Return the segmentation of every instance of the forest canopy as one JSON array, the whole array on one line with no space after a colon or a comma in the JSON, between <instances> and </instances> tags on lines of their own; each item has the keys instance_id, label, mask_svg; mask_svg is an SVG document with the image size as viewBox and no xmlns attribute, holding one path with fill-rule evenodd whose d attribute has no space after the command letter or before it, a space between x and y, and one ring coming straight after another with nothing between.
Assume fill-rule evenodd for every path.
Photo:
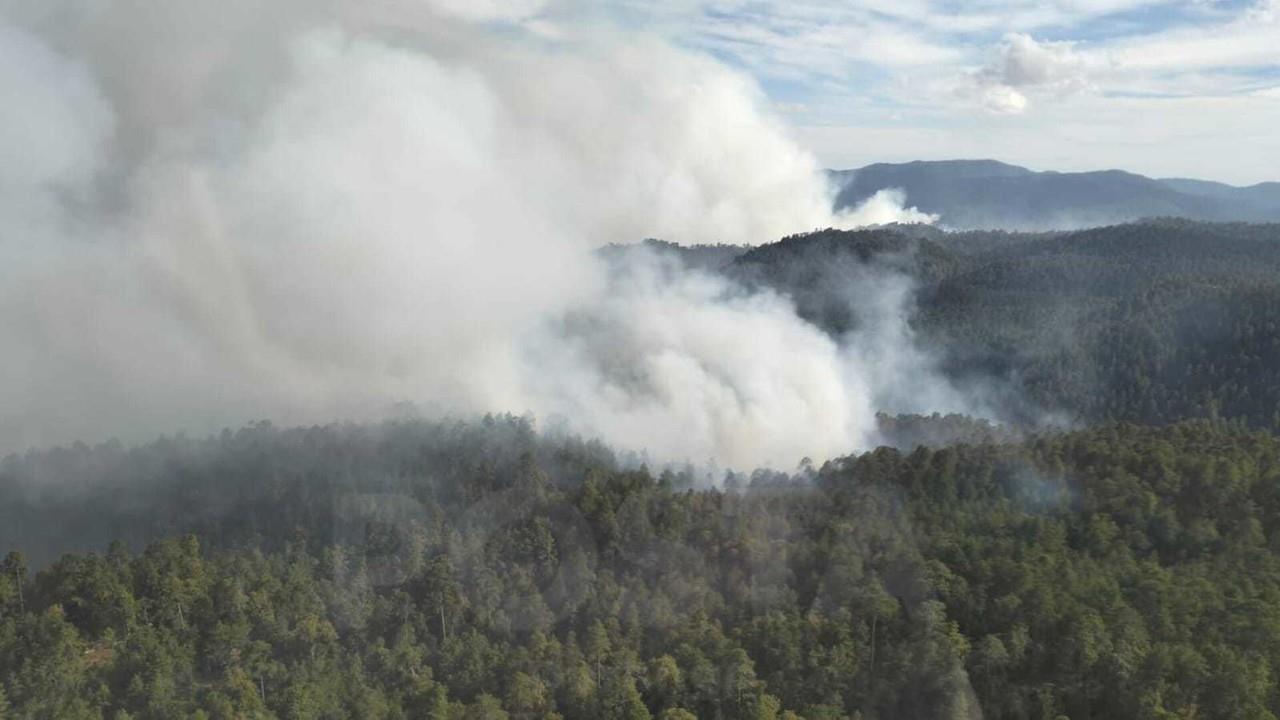
<instances>
[{"instance_id":1,"label":"forest canopy","mask_svg":"<svg viewBox=\"0 0 1280 720\"><path fill-rule=\"evenodd\" d=\"M914 282L912 329L955 383L987 383L1007 422L938 414L877 416L881 447L777 470L669 463L513 415L282 428L263 421L203 438L170 435L132 448L115 441L32 450L0 464L0 718L487 718L1015 719L1272 719L1280 715L1280 378L1278 226L1215 225L1164 220L1068 233L948 233L921 226L807 233L764 247L648 245L748 288L767 288L792 298L800 314L836 338L861 321L826 292L851 274L873 267Z\"/></svg>"},{"instance_id":2,"label":"forest canopy","mask_svg":"<svg viewBox=\"0 0 1280 720\"><path fill-rule=\"evenodd\" d=\"M285 431L263 424L203 441L164 440L143 448L79 447L9 459L4 470L5 529L19 515L67 543L80 528L133 528L127 540L33 564L20 551L8 554L0 574L0 678L8 717L567 718L970 718L1167 718L1271 718L1280 707L1275 673L1280 666L1280 439L1237 423L1195 420L1157 429L1128 425L908 451L886 448L788 472L733 475L711 488L695 472L628 467L599 445L537 435L527 420L505 417L474 424L402 422L379 427L321 427ZM26 480L77 467L117 481L100 494L33 492Z\"/></svg>"}]
</instances>

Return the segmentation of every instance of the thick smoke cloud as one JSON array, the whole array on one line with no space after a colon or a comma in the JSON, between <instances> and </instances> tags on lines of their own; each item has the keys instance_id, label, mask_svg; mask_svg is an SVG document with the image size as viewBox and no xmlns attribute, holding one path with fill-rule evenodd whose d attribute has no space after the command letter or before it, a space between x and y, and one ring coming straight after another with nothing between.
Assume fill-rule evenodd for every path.
<instances>
[{"instance_id":1,"label":"thick smoke cloud","mask_svg":"<svg viewBox=\"0 0 1280 720\"><path fill-rule=\"evenodd\" d=\"M578 430L664 457L778 464L855 449L872 437L874 410L902 396L885 363L918 369L913 397L956 397L930 372L911 345L902 292L863 301L884 346L872 352L830 338L797 318L785 297L752 293L639 253L627 269L608 268L591 249L650 236L682 242L765 242L802 229L928 219L888 192L839 217L814 159L791 143L752 82L715 61L651 39L558 37L505 23L534 17L543 3L523 3L517 16L459 12L469 4L51 0L0 4L0 93L6 96L0 162L0 450L112 436L128 440L181 429L199 433L265 416L282 423L372 418L402 400L447 412L523 411L568 417Z\"/></svg>"}]
</instances>

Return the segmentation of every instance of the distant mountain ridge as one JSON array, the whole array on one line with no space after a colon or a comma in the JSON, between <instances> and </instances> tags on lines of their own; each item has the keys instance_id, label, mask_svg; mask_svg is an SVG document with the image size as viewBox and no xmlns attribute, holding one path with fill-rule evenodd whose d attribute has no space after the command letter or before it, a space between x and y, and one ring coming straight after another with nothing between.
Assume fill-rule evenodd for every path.
<instances>
[{"instance_id":1,"label":"distant mountain ridge","mask_svg":"<svg viewBox=\"0 0 1280 720\"><path fill-rule=\"evenodd\" d=\"M1118 170L1083 172L1041 172L993 160L955 160L873 164L858 169L829 171L838 188L837 208L852 207L885 188L899 188L905 192L907 205L938 215L940 223L950 228L1032 230L1072 229L1129 222L1151 217L1177 217L1209 221L1280 222L1280 182L1269 182L1243 187L1208 181L1179 178L1157 179Z\"/></svg>"}]
</instances>

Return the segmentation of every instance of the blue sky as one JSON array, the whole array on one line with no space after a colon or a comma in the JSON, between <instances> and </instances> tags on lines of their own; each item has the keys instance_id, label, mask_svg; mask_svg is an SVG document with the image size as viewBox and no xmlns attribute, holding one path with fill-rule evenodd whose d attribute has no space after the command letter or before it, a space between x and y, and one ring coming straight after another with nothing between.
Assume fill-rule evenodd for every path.
<instances>
[{"instance_id":1,"label":"blue sky","mask_svg":"<svg viewBox=\"0 0 1280 720\"><path fill-rule=\"evenodd\" d=\"M850 167L871 162L964 157L992 157L1041 169L1072 170L1116 167L1158 176L1193 176L1242 184L1280 179L1280 0L1180 0L1049 0L1045 2L922 0L651 0L614 0L604 4L526 0L519 4L526 16L541 22L566 24L603 17L626 32L656 33L679 45L712 55L754 77L796 138L830 167Z\"/></svg>"},{"instance_id":2,"label":"blue sky","mask_svg":"<svg viewBox=\"0 0 1280 720\"><path fill-rule=\"evenodd\" d=\"M1242 183L1280 178L1280 1L1159 2L1120 0L1030 3L990 0L965 3L923 0L874 0L851 2L729 0L671 5L648 16L679 43L709 52L754 75L801 139L829 166L845 167L883 160L990 156L1043 169L1125 168L1150 174L1196 176Z\"/></svg>"},{"instance_id":3,"label":"blue sky","mask_svg":"<svg viewBox=\"0 0 1280 720\"><path fill-rule=\"evenodd\" d=\"M847 168L876 161L990 157L1039 169L1070 170L1120 168L1159 177L1195 177L1242 184L1280 179L1280 0L974 0L434 0L486 18L506 17L557 31L576 25L607 23L628 33L647 33L713 56L754 77L793 135L830 168Z\"/></svg>"}]
</instances>

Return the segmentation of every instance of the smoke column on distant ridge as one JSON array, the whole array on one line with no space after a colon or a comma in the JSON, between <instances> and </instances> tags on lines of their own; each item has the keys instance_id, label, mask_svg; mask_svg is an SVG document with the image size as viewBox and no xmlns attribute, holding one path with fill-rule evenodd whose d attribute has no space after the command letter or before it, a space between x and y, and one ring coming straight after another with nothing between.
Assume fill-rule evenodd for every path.
<instances>
[{"instance_id":1,"label":"smoke column on distant ridge","mask_svg":"<svg viewBox=\"0 0 1280 720\"><path fill-rule=\"evenodd\" d=\"M938 411L961 409L960 395L939 379L909 335L905 281L885 276L889 291L859 304L875 335L837 342L797 317L788 299L767 293L747 294L721 280L638 254L629 273L609 272L592 248L652 236L680 242L758 243L812 228L928 219L888 192L849 213L832 215L830 192L813 157L792 144L753 81L711 59L649 38L625 38L599 27L584 35L537 19L542 3L470 3L72 0L0 1L0 91L6 99L0 155L0 450L114 436L129 440L181 429L200 433L262 417L285 423L372 418L400 400L455 413L508 411L565 416L582 432L670 459L712 459L743 466L846 452L866 444L885 398L928 397Z\"/></svg>"}]
</instances>

